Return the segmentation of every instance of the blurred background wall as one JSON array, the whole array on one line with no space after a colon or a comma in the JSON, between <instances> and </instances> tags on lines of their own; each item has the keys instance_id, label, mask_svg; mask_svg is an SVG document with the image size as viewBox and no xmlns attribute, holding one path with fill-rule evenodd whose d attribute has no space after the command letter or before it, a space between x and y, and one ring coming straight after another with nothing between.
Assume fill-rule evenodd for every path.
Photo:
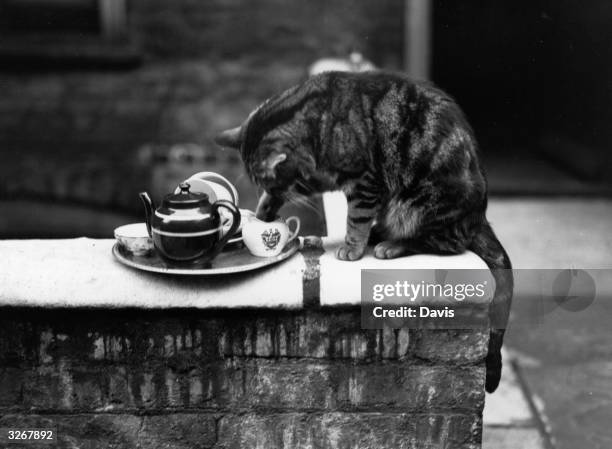
<instances>
[{"instance_id":1,"label":"blurred background wall","mask_svg":"<svg viewBox=\"0 0 612 449\"><path fill-rule=\"evenodd\" d=\"M141 216L136 192L147 188L158 198L184 177L204 169L219 171L238 183L247 207L254 205L256 191L248 184L236 153L219 151L211 142L216 131L239 124L252 108L269 96L305 78L307 67L319 57L345 56L357 49L381 68L402 70L406 4L400 0L365 2L312 0L308 2L272 0L0 0L0 237L67 236L79 235L110 236L114 226ZM608 181L610 133L610 29L612 6L604 0L580 2L543 0L493 3L482 0L459 2L432 0L432 79L457 98L468 114L481 141L490 174L493 194L567 194L608 195Z\"/></svg>"},{"instance_id":2,"label":"blurred background wall","mask_svg":"<svg viewBox=\"0 0 612 449\"><path fill-rule=\"evenodd\" d=\"M126 30L107 40L96 23L103 2L80 0L59 0L55 9L48 6L55 1L13 0L0 2L3 20L0 24L0 145L3 161L0 170L0 236L108 235L114 224L141 214L136 193L146 187L159 197L186 176L205 169L223 172L242 187L243 204L253 208L255 193L244 177L238 155L222 153L211 143L215 132L239 124L254 107L271 95L305 78L307 66L320 56L345 55L354 47L375 55L383 65L398 67L401 62L401 3L393 1L355 3L348 0L300 2L231 0L195 1L128 0L126 4ZM41 13L41 5L47 4L46 12L35 27L30 16ZM41 210L52 215L51 223L40 223ZM19 26L30 15L29 25ZM89 22L89 28L74 23Z\"/></svg>"}]
</instances>

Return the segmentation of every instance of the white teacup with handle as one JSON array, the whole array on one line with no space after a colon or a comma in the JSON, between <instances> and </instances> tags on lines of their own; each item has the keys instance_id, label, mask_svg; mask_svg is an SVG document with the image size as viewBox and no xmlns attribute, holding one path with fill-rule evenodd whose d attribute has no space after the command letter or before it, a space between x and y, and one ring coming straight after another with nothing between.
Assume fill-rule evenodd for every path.
<instances>
[{"instance_id":1,"label":"white teacup with handle","mask_svg":"<svg viewBox=\"0 0 612 449\"><path fill-rule=\"evenodd\" d=\"M296 238L300 229L300 221L298 217L292 216L286 219L278 218L275 221L267 222L260 220L251 214L242 225L242 233L243 241L253 256L264 257L273 257L279 255L287 244ZM289 230L292 222L294 227L293 231Z\"/></svg>"}]
</instances>

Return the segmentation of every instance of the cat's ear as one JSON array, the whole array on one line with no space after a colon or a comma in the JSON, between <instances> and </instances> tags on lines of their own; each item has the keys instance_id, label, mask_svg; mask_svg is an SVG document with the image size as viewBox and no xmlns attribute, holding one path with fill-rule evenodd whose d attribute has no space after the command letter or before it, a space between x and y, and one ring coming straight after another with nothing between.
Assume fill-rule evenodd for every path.
<instances>
[{"instance_id":1,"label":"cat's ear","mask_svg":"<svg viewBox=\"0 0 612 449\"><path fill-rule=\"evenodd\" d=\"M226 130L218 134L214 139L215 143L221 146L225 147L229 147L239 149L241 145L242 133L242 127L241 126Z\"/></svg>"},{"instance_id":2,"label":"cat's ear","mask_svg":"<svg viewBox=\"0 0 612 449\"><path fill-rule=\"evenodd\" d=\"M274 153L268 157L265 162L265 172L267 177L271 178L275 178L276 174L275 170L278 165L283 162L287 159L287 155L284 153Z\"/></svg>"}]
</instances>

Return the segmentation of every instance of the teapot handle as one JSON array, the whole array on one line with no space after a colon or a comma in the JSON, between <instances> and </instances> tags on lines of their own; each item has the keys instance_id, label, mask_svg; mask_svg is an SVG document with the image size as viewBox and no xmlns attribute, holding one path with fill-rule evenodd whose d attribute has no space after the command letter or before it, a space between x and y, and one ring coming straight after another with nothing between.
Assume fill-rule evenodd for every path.
<instances>
[{"instance_id":1,"label":"teapot handle","mask_svg":"<svg viewBox=\"0 0 612 449\"><path fill-rule=\"evenodd\" d=\"M149 237L152 237L151 222L155 207L151 198L147 192L140 192L139 196L144 206L145 212L145 221L147 230Z\"/></svg>"},{"instance_id":2,"label":"teapot handle","mask_svg":"<svg viewBox=\"0 0 612 449\"><path fill-rule=\"evenodd\" d=\"M241 215L238 209L235 204L230 201L226 200L217 200L212 206L214 212L219 213L218 210L221 206L222 207L229 210L232 215L232 223L230 228L220 240L215 245L212 250L212 254L207 255L212 259L217 256L229 240L234 234L238 228L240 224L241 220Z\"/></svg>"}]
</instances>

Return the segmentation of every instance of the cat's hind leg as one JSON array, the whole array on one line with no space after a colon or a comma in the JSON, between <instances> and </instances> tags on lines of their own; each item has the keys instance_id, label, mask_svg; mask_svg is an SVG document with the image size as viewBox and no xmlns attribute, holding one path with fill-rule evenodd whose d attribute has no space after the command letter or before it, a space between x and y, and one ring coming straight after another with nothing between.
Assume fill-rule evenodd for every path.
<instances>
[{"instance_id":1,"label":"cat's hind leg","mask_svg":"<svg viewBox=\"0 0 612 449\"><path fill-rule=\"evenodd\" d=\"M419 208L410 207L408 202L396 198L391 200L381 215L379 216L377 225L379 234L382 238L377 242L374 251L375 257L381 259L390 259L416 253L413 238L418 232L422 221Z\"/></svg>"},{"instance_id":2,"label":"cat's hind leg","mask_svg":"<svg viewBox=\"0 0 612 449\"><path fill-rule=\"evenodd\" d=\"M374 256L381 259L388 259L417 254L425 254L448 255L459 254L465 252L469 246L470 240L464 236L461 232L457 232L451 224L449 227L442 231L430 231L426 234L420 234L410 239L396 240L385 240L374 247Z\"/></svg>"},{"instance_id":3,"label":"cat's hind leg","mask_svg":"<svg viewBox=\"0 0 612 449\"><path fill-rule=\"evenodd\" d=\"M444 255L459 254L466 251L471 241L472 229L470 217L465 217L459 220L451 221L444 221L442 215L438 223L425 215L421 214L419 208L411 207L406 203L399 202L387 210L384 223L386 234L386 239L375 246L374 251L375 258L388 259L415 254L435 254Z\"/></svg>"},{"instance_id":4,"label":"cat's hind leg","mask_svg":"<svg viewBox=\"0 0 612 449\"><path fill-rule=\"evenodd\" d=\"M419 254L427 254L448 255L459 254L465 251L467 247L465 243L455 242L451 242L443 238L437 238L437 236L429 236L423 240L417 238L402 240L385 240L376 245L374 249L374 256L380 259L390 259L405 256Z\"/></svg>"},{"instance_id":5,"label":"cat's hind leg","mask_svg":"<svg viewBox=\"0 0 612 449\"><path fill-rule=\"evenodd\" d=\"M374 254L376 258L381 259L391 259L415 253L412 247L408 241L402 241L384 240L377 244L374 249Z\"/></svg>"}]
</instances>

